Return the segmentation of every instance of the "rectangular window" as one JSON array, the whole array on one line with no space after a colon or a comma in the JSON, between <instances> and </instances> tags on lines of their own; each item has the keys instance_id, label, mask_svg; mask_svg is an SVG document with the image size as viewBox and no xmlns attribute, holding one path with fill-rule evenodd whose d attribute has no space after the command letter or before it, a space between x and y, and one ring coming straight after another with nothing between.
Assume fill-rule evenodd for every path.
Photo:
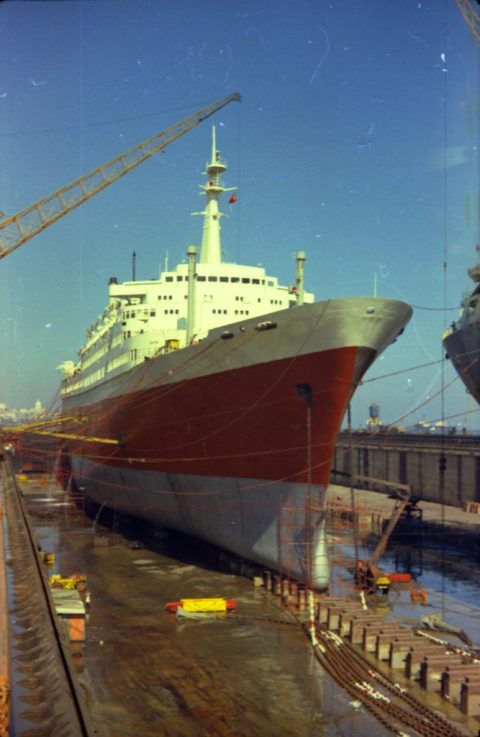
<instances>
[{"instance_id":1,"label":"rectangular window","mask_svg":"<svg viewBox=\"0 0 480 737\"><path fill-rule=\"evenodd\" d=\"M231 283L239 283L240 280L239 277L231 277Z\"/></svg>"},{"instance_id":2,"label":"rectangular window","mask_svg":"<svg viewBox=\"0 0 480 737\"><path fill-rule=\"evenodd\" d=\"M167 276L166 278L166 282L173 282L173 276Z\"/></svg>"},{"instance_id":3,"label":"rectangular window","mask_svg":"<svg viewBox=\"0 0 480 737\"><path fill-rule=\"evenodd\" d=\"M220 276L219 279L219 281L223 283L228 282L228 277L222 276Z\"/></svg>"},{"instance_id":4,"label":"rectangular window","mask_svg":"<svg viewBox=\"0 0 480 737\"><path fill-rule=\"evenodd\" d=\"M252 278L252 284L260 285L258 284L260 284L260 280L255 278Z\"/></svg>"},{"instance_id":5,"label":"rectangular window","mask_svg":"<svg viewBox=\"0 0 480 737\"><path fill-rule=\"evenodd\" d=\"M205 276L197 275L197 281L201 282L205 282L206 281L206 277Z\"/></svg>"},{"instance_id":6,"label":"rectangular window","mask_svg":"<svg viewBox=\"0 0 480 737\"><path fill-rule=\"evenodd\" d=\"M209 282L217 282L217 277L215 276L209 276L208 279Z\"/></svg>"},{"instance_id":7,"label":"rectangular window","mask_svg":"<svg viewBox=\"0 0 480 737\"><path fill-rule=\"evenodd\" d=\"M177 276L177 282L183 281L183 276Z\"/></svg>"},{"instance_id":8,"label":"rectangular window","mask_svg":"<svg viewBox=\"0 0 480 737\"><path fill-rule=\"evenodd\" d=\"M250 284L250 278L242 278L242 283L245 284Z\"/></svg>"}]
</instances>

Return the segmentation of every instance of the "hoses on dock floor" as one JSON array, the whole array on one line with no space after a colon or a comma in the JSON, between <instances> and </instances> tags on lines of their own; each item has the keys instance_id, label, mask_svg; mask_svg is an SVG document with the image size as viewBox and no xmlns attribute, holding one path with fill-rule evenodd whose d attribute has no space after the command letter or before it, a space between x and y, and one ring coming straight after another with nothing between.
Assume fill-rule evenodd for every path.
<instances>
[{"instance_id":1,"label":"hoses on dock floor","mask_svg":"<svg viewBox=\"0 0 480 737\"><path fill-rule=\"evenodd\" d=\"M283 616L273 617L261 617L241 614L235 615L235 619L239 618L279 625L301 625L312 643L315 654L320 664L331 677L380 722L385 729L396 735L428 737L465 737L469 732L458 727L439 713L427 706L404 688L376 669L348 642L335 633L317 625L314 640L311 636L311 622L307 621L291 610L287 610L290 616L287 620L283 611Z\"/></svg>"},{"instance_id":2,"label":"hoses on dock floor","mask_svg":"<svg viewBox=\"0 0 480 737\"><path fill-rule=\"evenodd\" d=\"M372 667L350 644L334 633L317 627L317 639L320 646L315 648L316 657L328 673L356 700L360 702L387 729L397 735L414 733L424 737L465 737L465 733L444 717L424 704L405 689Z\"/></svg>"}]
</instances>

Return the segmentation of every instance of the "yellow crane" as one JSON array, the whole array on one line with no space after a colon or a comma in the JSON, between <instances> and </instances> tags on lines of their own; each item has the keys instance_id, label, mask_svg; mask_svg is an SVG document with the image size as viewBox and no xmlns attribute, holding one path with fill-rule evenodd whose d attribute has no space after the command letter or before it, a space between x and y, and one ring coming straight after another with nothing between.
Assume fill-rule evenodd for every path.
<instances>
[{"instance_id":1,"label":"yellow crane","mask_svg":"<svg viewBox=\"0 0 480 737\"><path fill-rule=\"evenodd\" d=\"M80 205L148 159L159 152L232 101L240 101L240 95L236 93L218 100L143 142L131 148L103 165L98 167L19 212L0 221L0 260L4 257Z\"/></svg>"},{"instance_id":2,"label":"yellow crane","mask_svg":"<svg viewBox=\"0 0 480 737\"><path fill-rule=\"evenodd\" d=\"M469 27L472 34L478 44L480 44L480 6L477 0L477 5L479 5L479 11L475 10L471 1L469 0L456 0L457 5Z\"/></svg>"},{"instance_id":3,"label":"yellow crane","mask_svg":"<svg viewBox=\"0 0 480 737\"><path fill-rule=\"evenodd\" d=\"M162 150L232 101L241 101L238 92L212 103L114 158L101 166L78 178L19 212L0 221L0 260L4 257L83 203ZM37 423L29 423L13 427L0 427L0 444L11 434L27 433L67 438L82 439L86 441L119 444L118 440L106 438L96 438L66 434L54 427L64 421L60 416L45 420L43 428Z\"/></svg>"}]
</instances>

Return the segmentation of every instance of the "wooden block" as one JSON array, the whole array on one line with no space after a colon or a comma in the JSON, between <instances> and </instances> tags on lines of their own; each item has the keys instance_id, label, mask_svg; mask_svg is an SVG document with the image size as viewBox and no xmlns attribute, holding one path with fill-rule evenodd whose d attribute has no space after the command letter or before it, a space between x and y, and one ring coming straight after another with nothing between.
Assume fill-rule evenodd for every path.
<instances>
[{"instance_id":1,"label":"wooden block","mask_svg":"<svg viewBox=\"0 0 480 737\"><path fill-rule=\"evenodd\" d=\"M395 630L386 629L378 633L375 643L375 655L378 660L389 660L390 654L390 648L393 638L400 639L407 639L411 644L411 639L412 635L411 631L407 630L401 631L403 630L397 626Z\"/></svg>"},{"instance_id":2,"label":"wooden block","mask_svg":"<svg viewBox=\"0 0 480 737\"><path fill-rule=\"evenodd\" d=\"M418 643L418 637L411 633L409 637L393 638L390 644L389 661L390 668L402 669L404 672L405 666L405 662L407 654L411 648L414 648Z\"/></svg>"},{"instance_id":3,"label":"wooden block","mask_svg":"<svg viewBox=\"0 0 480 737\"><path fill-rule=\"evenodd\" d=\"M433 643L429 643L422 646L415 645L409 649L405 659L405 677L412 679L418 679L420 675L420 668L425 656L431 654L445 653L443 646Z\"/></svg>"},{"instance_id":4,"label":"wooden block","mask_svg":"<svg viewBox=\"0 0 480 737\"><path fill-rule=\"evenodd\" d=\"M353 622L359 620L368 621L372 621L372 615L366 610L360 610L343 611L340 616L339 627L339 634L343 637L351 637ZM376 615L373 615L376 620L380 621Z\"/></svg>"},{"instance_id":5,"label":"wooden block","mask_svg":"<svg viewBox=\"0 0 480 737\"><path fill-rule=\"evenodd\" d=\"M441 687L441 677L442 673L448 665L459 664L462 662L461 656L456 654L441 653L439 654L430 654L424 657L423 661L420 666L420 684L426 690L433 691L440 691Z\"/></svg>"},{"instance_id":6,"label":"wooden block","mask_svg":"<svg viewBox=\"0 0 480 737\"><path fill-rule=\"evenodd\" d=\"M476 677L466 677L461 686L460 699L460 708L462 712L468 716L480 716L480 680Z\"/></svg>"},{"instance_id":7,"label":"wooden block","mask_svg":"<svg viewBox=\"0 0 480 737\"><path fill-rule=\"evenodd\" d=\"M467 676L473 676L478 675L480 678L480 665L470 664L465 663L463 664L449 666L442 672L441 681L441 694L443 698L448 699L451 703L458 704L460 701L461 684Z\"/></svg>"},{"instance_id":8,"label":"wooden block","mask_svg":"<svg viewBox=\"0 0 480 737\"><path fill-rule=\"evenodd\" d=\"M398 632L398 624L387 624L383 623L380 625L368 624L364 627L362 641L362 648L367 652L375 652L377 635L381 633L392 632Z\"/></svg>"},{"instance_id":9,"label":"wooden block","mask_svg":"<svg viewBox=\"0 0 480 737\"><path fill-rule=\"evenodd\" d=\"M326 625L329 630L335 631L339 630L340 617L342 613L349 611L358 611L358 604L353 602L351 603L346 603L341 606L333 606L328 608L328 613Z\"/></svg>"},{"instance_id":10,"label":"wooden block","mask_svg":"<svg viewBox=\"0 0 480 737\"><path fill-rule=\"evenodd\" d=\"M364 629L367 624L376 624L380 627L383 622L383 618L378 615L368 614L364 616L362 615L354 618L351 622L350 639L352 643L361 645L363 640L363 633Z\"/></svg>"}]
</instances>

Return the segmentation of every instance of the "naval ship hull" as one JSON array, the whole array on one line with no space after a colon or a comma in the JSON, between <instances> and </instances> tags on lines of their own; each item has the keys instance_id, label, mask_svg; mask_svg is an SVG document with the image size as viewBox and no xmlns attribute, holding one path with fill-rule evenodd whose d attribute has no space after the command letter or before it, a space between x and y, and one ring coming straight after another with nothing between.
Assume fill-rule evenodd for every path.
<instances>
[{"instance_id":1,"label":"naval ship hull","mask_svg":"<svg viewBox=\"0 0 480 737\"><path fill-rule=\"evenodd\" d=\"M353 298L320 302L283 311L211 331L204 342L145 361L124 374L69 395L64 392L63 415L77 416L82 425L72 424L70 430L92 440L68 439L62 450L63 466L89 499L113 509L200 538L236 554L322 589L328 586L329 574L325 534L325 499L335 442L348 401L363 375L379 353L396 338L410 318L411 308L402 302L372 298ZM118 445L104 445L94 438L117 439Z\"/></svg>"},{"instance_id":2,"label":"naval ship hull","mask_svg":"<svg viewBox=\"0 0 480 737\"><path fill-rule=\"evenodd\" d=\"M480 405L480 362L479 357L480 335L480 322L476 319L466 324L450 329L443 339L443 344L448 357L468 391Z\"/></svg>"}]
</instances>

